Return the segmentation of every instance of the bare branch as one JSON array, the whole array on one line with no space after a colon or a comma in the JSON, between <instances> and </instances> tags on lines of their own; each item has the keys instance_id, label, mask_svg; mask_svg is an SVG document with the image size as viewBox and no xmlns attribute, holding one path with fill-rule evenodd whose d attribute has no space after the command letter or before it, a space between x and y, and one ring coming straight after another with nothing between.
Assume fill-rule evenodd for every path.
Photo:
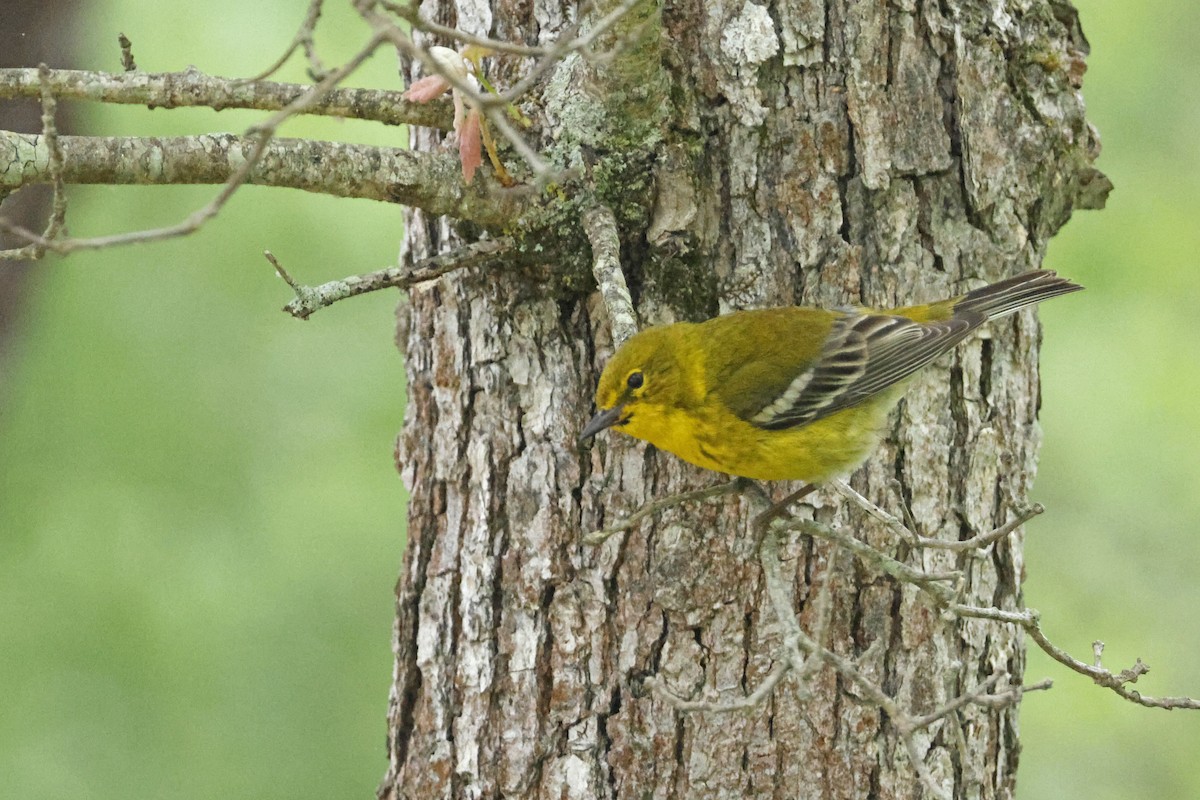
<instances>
[{"instance_id":1,"label":"bare branch","mask_svg":"<svg viewBox=\"0 0 1200 800\"><path fill-rule=\"evenodd\" d=\"M1045 691L1053 688L1053 681L1049 679L1044 679L1034 684L1018 686L993 694L982 694L973 699L973 704L992 708L1002 708L1016 704L1024 694L1036 691Z\"/></svg>"},{"instance_id":2,"label":"bare branch","mask_svg":"<svg viewBox=\"0 0 1200 800\"><path fill-rule=\"evenodd\" d=\"M948 541L926 537L909 528L897 518L870 501L844 481L836 480L829 484L906 542L917 547L957 551L981 550L1010 534L1026 522L1046 511L1041 504L1035 504L1029 508L1018 512L1016 518L992 531L969 539Z\"/></svg>"},{"instance_id":3,"label":"bare branch","mask_svg":"<svg viewBox=\"0 0 1200 800\"><path fill-rule=\"evenodd\" d=\"M282 309L298 319L306 319L318 310L341 300L388 288L405 289L455 271L497 262L512 250L514 243L509 236L494 240L487 240L470 244L450 253L436 255L423 260L410 268L393 267L361 275L351 276L312 287L296 283L269 250L263 254L296 294L296 298Z\"/></svg>"},{"instance_id":4,"label":"bare branch","mask_svg":"<svg viewBox=\"0 0 1200 800\"><path fill-rule=\"evenodd\" d=\"M783 631L784 654L792 669L799 671L805 668L805 660L801 651L811 654L821 649L813 640L803 634L800 624L795 614L788 586L781 576L778 553L779 539L771 531L763 538L760 547L759 554L768 596L777 619Z\"/></svg>"},{"instance_id":5,"label":"bare branch","mask_svg":"<svg viewBox=\"0 0 1200 800\"><path fill-rule=\"evenodd\" d=\"M772 526L780 531L793 530L821 539L833 542L857 556L866 563L900 581L916 585L930 594L942 604L951 602L955 596L955 591L941 584L947 581L957 581L962 577L961 572L927 573L892 558L840 529L811 520L794 520L787 522L776 520Z\"/></svg>"},{"instance_id":6,"label":"bare branch","mask_svg":"<svg viewBox=\"0 0 1200 800\"><path fill-rule=\"evenodd\" d=\"M920 782L932 796L949 799L950 795L929 768L916 734L970 705L998 708L1016 704L1026 692L1049 689L1051 681L993 691L1004 675L995 673L976 686L957 695L933 711L918 715L907 712L883 688L868 680L862 666L880 642L876 641L858 661L828 649L823 641L831 604L832 562L826 568L826 578L816 598L816 625L812 636L805 634L798 620L787 581L782 577L778 552L780 536L791 529L832 542L899 581L917 585L945 610L945 619L980 618L1022 627L1052 658L1131 701L1150 707L1198 709L1200 701L1186 697L1147 698L1127 687L1150 670L1139 658L1132 667L1115 674L1101 666L1103 642L1093 643L1093 664L1082 663L1051 643L1041 630L1037 612L974 607L955 602L956 591L939 582L959 577L959 573L927 574L880 552L847 533L813 521L797 519L786 511L787 502L771 505L769 496L754 482L739 480L715 489L743 490L754 504L765 506L755 519L754 528L760 528L759 553L768 598L781 627L784 642L779 659L758 688L743 697L724 702L682 698L668 691L659 678L648 679L645 684L680 712L722 713L753 708L770 697L790 671L798 675L798 696L807 699L807 678L825 665L835 670L858 698L880 709L892 724L907 753ZM984 547L1006 535L1042 509L1035 507L1004 526L966 541L951 549L966 551ZM903 525L845 486L836 488L892 528ZM613 530L621 530L658 509L651 502ZM918 542L924 538L907 529L897 532L904 542ZM665 500L672 505L687 494Z\"/></svg>"},{"instance_id":7,"label":"bare branch","mask_svg":"<svg viewBox=\"0 0 1200 800\"><path fill-rule=\"evenodd\" d=\"M976 702L980 698L988 694L1002 676L998 673L991 676L975 688L957 696L948 703L931 713L918 717L908 717L896 723L902 726L907 733L926 728L961 708Z\"/></svg>"},{"instance_id":8,"label":"bare branch","mask_svg":"<svg viewBox=\"0 0 1200 800\"><path fill-rule=\"evenodd\" d=\"M59 99L77 99L119 104L145 105L151 108L203 107L219 110L234 108L273 111L284 109L314 88L308 85L259 81L252 83L207 75L193 68L182 72L117 74L74 70L50 70L47 82L50 92ZM330 88L305 107L301 113L378 122L390 125L410 124L445 130L451 130L453 112L448 102L440 100L427 103L413 103L403 99L402 92L357 88ZM0 69L0 99L38 96L42 89L36 69Z\"/></svg>"},{"instance_id":9,"label":"bare branch","mask_svg":"<svg viewBox=\"0 0 1200 800\"><path fill-rule=\"evenodd\" d=\"M194 231L217 214L242 184L251 178L261 159L270 148L274 134L280 124L290 116L304 111L317 102L327 92L355 71L387 38L381 33L376 33L356 55L308 91L252 129L252 146L236 164L226 161L226 167L234 167L217 196L208 204L177 224L162 228L88 239L63 240L52 242L10 225L5 228L35 243L59 252L68 252L78 249L94 249L137 242L155 241L185 235ZM458 187L457 181L440 184L431 181L423 185L389 186L394 194L406 188L432 199L439 194L443 200L448 199L440 190L447 186ZM15 156L4 173L6 177L14 173L19 185L27 182L22 174L25 164ZM281 170L305 173L313 163L294 162L280 166ZM369 147L368 165L378 165L378 150ZM313 181L312 185L323 191L328 190L326 181ZM311 146L313 142L301 141L296 146L303 148ZM184 147L193 146L196 140L188 140ZM449 209L433 213L452 213ZM460 203L452 202L451 207L458 207ZM456 197L463 200L461 191ZM0 142L5 134L0 131ZM36 136L31 143L36 147Z\"/></svg>"},{"instance_id":10,"label":"bare branch","mask_svg":"<svg viewBox=\"0 0 1200 800\"><path fill-rule=\"evenodd\" d=\"M1143 706L1156 708L1200 710L1200 700L1185 696L1151 697L1127 688L1125 684L1134 682L1142 675L1149 671L1149 666L1137 658L1134 667L1115 674L1100 665L1096 644L1092 645L1096 663L1088 664L1076 659L1050 641L1040 627L1040 614L1033 609L1017 612L955 604L950 608L957 616L991 619L1017 625L1024 629L1043 651L1055 660L1073 670L1092 679L1098 685L1108 688L1125 699ZM1099 642L1099 650L1103 650L1103 644Z\"/></svg>"},{"instance_id":11,"label":"bare branch","mask_svg":"<svg viewBox=\"0 0 1200 800\"><path fill-rule=\"evenodd\" d=\"M609 315L614 346L619 347L638 331L638 322L626 280L620 264L620 243L616 220L610 208L602 205L594 205L582 213L582 223L593 252L593 272Z\"/></svg>"},{"instance_id":12,"label":"bare branch","mask_svg":"<svg viewBox=\"0 0 1200 800\"><path fill-rule=\"evenodd\" d=\"M1184 696L1154 698L1127 688L1150 670L1139 657L1133 666L1115 674L1101 666L1103 642L1093 642L1093 664L1082 663L1051 642L1041 629L1037 610L1018 611L970 606L955 601L957 591L941 583L961 577L960 573L926 573L888 556L847 533L811 520L797 519L782 509L792 498L773 506L764 490L752 481L739 480L714 488L745 491L752 501L764 505L753 526L760 529L759 552L770 601L784 630L785 659L768 677L769 688L761 687L746 698L723 704L665 696L679 710L728 711L745 708L767 697L788 670L796 669L803 678L815 669L814 656L840 673L871 703L883 710L895 723L923 783L939 797L943 794L920 757L912 733L970 703L995 707L1016 703L1025 692L1051 688L1050 680L993 694L989 692L1000 676L994 676L934 712L918 717L907 716L884 691L865 679L856 662L824 648L823 627L819 620L815 638L804 635L795 616L785 581L780 577L777 550L779 536L791 530L835 543L896 580L918 586L944 609L946 620L966 618L986 619L1021 627L1050 657L1132 702L1149 707L1172 709L1200 709L1200 700ZM960 543L958 550L982 548L1008 534L1042 508L1037 505L1000 528ZM610 530L589 534L586 540L600 541L660 509L657 503L650 503ZM902 524L844 485L835 487L891 527ZM913 542L923 539L910 530L896 531L904 541ZM659 501L665 506L678 504L679 498L692 499L690 493ZM819 608L818 619L829 612ZM829 599L819 594L818 603Z\"/></svg>"},{"instance_id":13,"label":"bare branch","mask_svg":"<svg viewBox=\"0 0 1200 800\"><path fill-rule=\"evenodd\" d=\"M631 515L610 527L591 532L583 536L583 543L591 545L599 545L612 536L633 528L644 519L676 506L690 502L698 502L736 492L743 485L739 478L731 481L703 489L673 495L645 504Z\"/></svg>"},{"instance_id":14,"label":"bare branch","mask_svg":"<svg viewBox=\"0 0 1200 800\"><path fill-rule=\"evenodd\" d=\"M505 190L486 180L464 185L456 161L450 156L343 143L278 138L263 146L257 159L250 161L259 145L259 139L223 134L173 138L59 137L63 155L62 179L69 184L144 185L155 184L216 184L228 181L243 169L246 183L298 189L337 196L362 198L421 207L433 214L449 214L491 227L513 222L529 207L529 195L519 190ZM43 137L0 132L0 191L50 181L48 148ZM68 247L40 242L55 251L108 246L114 237L97 240L79 240ZM134 240L162 238L156 235Z\"/></svg>"},{"instance_id":15,"label":"bare branch","mask_svg":"<svg viewBox=\"0 0 1200 800\"><path fill-rule=\"evenodd\" d=\"M56 122L56 114L57 108L55 99L50 93L45 83L49 70L44 63L39 66L39 76L42 82L42 91L41 95L42 111L43 139L49 152L48 172L53 189L51 216L42 237L54 240L65 228L66 203L65 186L63 178L63 155L59 140Z\"/></svg>"},{"instance_id":16,"label":"bare branch","mask_svg":"<svg viewBox=\"0 0 1200 800\"><path fill-rule=\"evenodd\" d=\"M817 484L808 484L791 493L782 500L773 504L754 519L753 523L755 527L765 531L768 524L775 519L788 516L791 512L791 506L814 492L817 488ZM763 498L769 500L768 494L760 487L756 487Z\"/></svg>"},{"instance_id":17,"label":"bare branch","mask_svg":"<svg viewBox=\"0 0 1200 800\"><path fill-rule=\"evenodd\" d=\"M808 661L817 660L833 668L853 685L869 702L878 707L891 719L907 751L914 769L925 788L936 797L949 800L949 796L934 778L920 753L913 735L915 729L910 718L882 688L867 680L856 662L825 648L802 632L784 581L781 577L778 556L778 531L784 523L774 519L760 546L760 558L772 606L785 631L785 650L794 670L808 672L799 651L808 655Z\"/></svg>"}]
</instances>

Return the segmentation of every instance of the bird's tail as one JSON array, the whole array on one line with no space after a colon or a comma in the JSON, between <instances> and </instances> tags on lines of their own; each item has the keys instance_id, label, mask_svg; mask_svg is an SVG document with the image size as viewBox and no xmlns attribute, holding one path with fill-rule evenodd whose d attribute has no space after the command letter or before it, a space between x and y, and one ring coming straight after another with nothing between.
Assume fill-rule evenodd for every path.
<instances>
[{"instance_id":1,"label":"bird's tail","mask_svg":"<svg viewBox=\"0 0 1200 800\"><path fill-rule=\"evenodd\" d=\"M954 305L954 316L978 314L989 320L1006 315L1049 298L1083 289L1083 287L1059 276L1052 270L1035 270L1011 277L970 292L957 299Z\"/></svg>"}]
</instances>

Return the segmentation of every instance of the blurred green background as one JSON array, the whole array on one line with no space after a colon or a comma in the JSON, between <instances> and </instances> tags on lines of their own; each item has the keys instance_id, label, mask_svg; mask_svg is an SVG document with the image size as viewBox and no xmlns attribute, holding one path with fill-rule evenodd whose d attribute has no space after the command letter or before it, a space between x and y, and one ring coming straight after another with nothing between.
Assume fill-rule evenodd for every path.
<instances>
[{"instance_id":1,"label":"blurred green background","mask_svg":"<svg viewBox=\"0 0 1200 800\"><path fill-rule=\"evenodd\" d=\"M301 281L314 283L393 264L403 226L399 207L245 186L220 216L196 235L167 243L75 255L39 266L23 328L0 381L0 795L25 800L60 798L371 798L384 771L393 589L402 558L404 493L393 465L393 442L403 417L403 363L393 344L396 291L367 296L300 322L279 311L291 294L261 254L270 248ZM284 51L303 15L306 2L154 3L126 0L85 4L80 67L119 70L118 30L132 38L139 67L154 72L196 67L232 77L257 73ZM69 221L76 236L128 231L175 222L213 197L213 187L74 189ZM116 135L178 135L201 131L242 131L264 115L254 112L164 111L82 104L77 128ZM401 128L300 118L287 123L281 134L403 146ZM351 55L368 34L345 3L330 3L324 17L323 56L333 65ZM396 87L395 55L382 51L356 78L355 85ZM296 63L280 79L307 81Z\"/></svg>"},{"instance_id":2,"label":"blurred green background","mask_svg":"<svg viewBox=\"0 0 1200 800\"><path fill-rule=\"evenodd\" d=\"M0 796L22 798L370 797L384 769L384 720L390 671L391 590L400 564L402 489L392 466L392 439L402 422L403 366L391 343L396 293L363 297L300 323L278 312L289 293L260 255L267 247L307 283L390 264L402 227L397 208L248 187L205 230L182 241L76 256L40 266L23 330L0 381ZM1200 277L1192 261L1200 250L1200 80L1200 7L1182 0L1121 4L1088 0L1077 4L1093 47L1084 92L1106 149L1099 165L1117 184L1106 211L1080 213L1052 245L1047 264L1088 285L1087 295L1043 307L1044 454L1036 495L1050 511L1028 527L1026 597L1057 642L1086 660L1093 638L1108 641L1107 664L1123 669L1140 656L1154 668L1139 687L1149 694L1200 694L1200 622L1194 578L1200 571ZM1030 696L1023 706L1020 798L1200 797L1200 716L1135 708L1032 651L1028 679L1055 678L1055 690ZM251 74L270 62L291 37L304 2L186 4L107 0L86 9L80 67L117 69L116 31L129 34L142 69ZM211 189L95 188L74 191L70 225L80 236L175 222L211 197ZM247 128L258 114L164 111L86 105L80 127L90 132L162 135ZM397 145L403 136L396 128L298 119L283 134ZM347 57L364 36L362 25L333 3L323 24L327 61ZM394 87L394 61L381 53L353 83ZM281 77L303 81L302 67L290 66Z\"/></svg>"}]
</instances>

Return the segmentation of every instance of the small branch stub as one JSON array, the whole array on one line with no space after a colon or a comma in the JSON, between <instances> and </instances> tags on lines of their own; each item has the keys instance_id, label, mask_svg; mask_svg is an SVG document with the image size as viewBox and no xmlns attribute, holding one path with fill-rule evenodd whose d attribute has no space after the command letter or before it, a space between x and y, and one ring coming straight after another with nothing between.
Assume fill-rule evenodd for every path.
<instances>
[{"instance_id":1,"label":"small branch stub","mask_svg":"<svg viewBox=\"0 0 1200 800\"><path fill-rule=\"evenodd\" d=\"M593 251L593 272L609 315L614 346L618 348L637 332L639 326L626 280L620 265L620 243L616 221L611 209L602 205L596 205L585 210L582 216L582 222Z\"/></svg>"},{"instance_id":2,"label":"small branch stub","mask_svg":"<svg viewBox=\"0 0 1200 800\"><path fill-rule=\"evenodd\" d=\"M433 280L441 276L458 270L496 263L512 250L514 243L510 237L473 243L450 253L441 254L422 260L410 268L394 267L360 275L350 276L311 287L297 283L269 250L263 253L279 275L292 289L296 297L282 309L298 319L307 319L316 311L348 298L388 288L406 289L414 285Z\"/></svg>"},{"instance_id":3,"label":"small branch stub","mask_svg":"<svg viewBox=\"0 0 1200 800\"><path fill-rule=\"evenodd\" d=\"M132 42L123 32L118 34L118 39L121 55L121 63L125 72L133 72L137 70L137 66L132 51Z\"/></svg>"}]
</instances>

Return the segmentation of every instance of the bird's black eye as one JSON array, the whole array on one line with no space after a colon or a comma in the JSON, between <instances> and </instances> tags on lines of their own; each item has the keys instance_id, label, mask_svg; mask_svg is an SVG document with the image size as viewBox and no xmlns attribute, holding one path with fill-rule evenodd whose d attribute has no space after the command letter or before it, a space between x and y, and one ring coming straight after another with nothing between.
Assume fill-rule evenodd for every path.
<instances>
[{"instance_id":1,"label":"bird's black eye","mask_svg":"<svg viewBox=\"0 0 1200 800\"><path fill-rule=\"evenodd\" d=\"M632 389L636 389L641 388L644 382L644 377L642 371L634 371L627 377L627 386Z\"/></svg>"}]
</instances>

